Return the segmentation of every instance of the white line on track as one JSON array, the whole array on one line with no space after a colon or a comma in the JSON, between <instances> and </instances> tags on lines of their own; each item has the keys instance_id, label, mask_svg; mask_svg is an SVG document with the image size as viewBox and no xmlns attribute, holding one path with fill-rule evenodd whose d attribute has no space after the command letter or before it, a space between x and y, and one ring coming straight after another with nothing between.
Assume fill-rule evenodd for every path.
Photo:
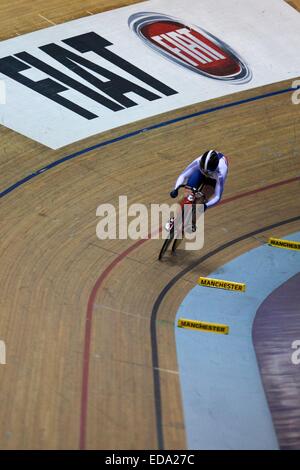
<instances>
[{"instance_id":1,"label":"white line on track","mask_svg":"<svg viewBox=\"0 0 300 470\"><path fill-rule=\"evenodd\" d=\"M128 312L118 309L113 308L102 304L97 303L95 304L94 305L95 309L102 309L111 311L122 314L123 315L135 317L141 320L145 320L150 321L150 320L148 317L132 313Z\"/></svg>"},{"instance_id":2,"label":"white line on track","mask_svg":"<svg viewBox=\"0 0 300 470\"><path fill-rule=\"evenodd\" d=\"M168 373L176 375L179 375L179 372L177 371L175 371L167 369L163 369L155 367L154 369L159 371L160 372Z\"/></svg>"},{"instance_id":3,"label":"white line on track","mask_svg":"<svg viewBox=\"0 0 300 470\"><path fill-rule=\"evenodd\" d=\"M38 14L38 16L46 21L51 24L56 26L56 23L51 20L50 20L44 16L40 14Z\"/></svg>"}]
</instances>

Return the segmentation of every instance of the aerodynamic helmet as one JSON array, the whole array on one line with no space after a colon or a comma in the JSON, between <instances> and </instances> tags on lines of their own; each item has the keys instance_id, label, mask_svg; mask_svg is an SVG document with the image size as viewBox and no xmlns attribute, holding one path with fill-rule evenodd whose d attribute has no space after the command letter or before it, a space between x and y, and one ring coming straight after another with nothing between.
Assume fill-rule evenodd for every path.
<instances>
[{"instance_id":1,"label":"aerodynamic helmet","mask_svg":"<svg viewBox=\"0 0 300 470\"><path fill-rule=\"evenodd\" d=\"M200 160L200 170L204 175L208 175L215 172L217 170L219 163L219 155L217 151L213 150L209 150L203 154Z\"/></svg>"}]
</instances>

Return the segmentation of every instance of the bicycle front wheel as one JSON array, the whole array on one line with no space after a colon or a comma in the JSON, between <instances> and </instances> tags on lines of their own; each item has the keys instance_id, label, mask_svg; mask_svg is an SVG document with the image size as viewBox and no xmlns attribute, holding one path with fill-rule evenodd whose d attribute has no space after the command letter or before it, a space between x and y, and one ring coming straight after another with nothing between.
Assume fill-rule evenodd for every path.
<instances>
[{"instance_id":1,"label":"bicycle front wheel","mask_svg":"<svg viewBox=\"0 0 300 470\"><path fill-rule=\"evenodd\" d=\"M170 233L169 239L168 237L164 242L163 245L159 254L158 260L161 261L164 255L168 249L169 246L174 238L174 228L173 228Z\"/></svg>"}]
</instances>

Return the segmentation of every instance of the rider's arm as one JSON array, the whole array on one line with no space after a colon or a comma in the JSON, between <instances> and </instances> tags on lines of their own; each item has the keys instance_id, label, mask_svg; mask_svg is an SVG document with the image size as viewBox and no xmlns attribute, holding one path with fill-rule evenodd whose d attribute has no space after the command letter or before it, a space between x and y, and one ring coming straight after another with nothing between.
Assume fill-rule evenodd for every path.
<instances>
[{"instance_id":1,"label":"rider's arm","mask_svg":"<svg viewBox=\"0 0 300 470\"><path fill-rule=\"evenodd\" d=\"M224 187L228 172L228 167L226 162L227 161L223 159L220 163L219 170L219 176L216 183L215 191L214 195L209 201L207 204L207 208L209 208L215 205L219 202L221 198L223 193Z\"/></svg>"},{"instance_id":2,"label":"rider's arm","mask_svg":"<svg viewBox=\"0 0 300 470\"><path fill-rule=\"evenodd\" d=\"M224 188L224 181L222 177L221 177L217 179L214 196L215 197L211 198L207 204L207 208L209 208L215 205L220 201Z\"/></svg>"},{"instance_id":3,"label":"rider's arm","mask_svg":"<svg viewBox=\"0 0 300 470\"><path fill-rule=\"evenodd\" d=\"M180 175L177 180L175 185L174 189L176 189L180 186L183 185L186 180L190 177L193 172L199 168L199 158L197 158L187 167L185 169Z\"/></svg>"}]
</instances>

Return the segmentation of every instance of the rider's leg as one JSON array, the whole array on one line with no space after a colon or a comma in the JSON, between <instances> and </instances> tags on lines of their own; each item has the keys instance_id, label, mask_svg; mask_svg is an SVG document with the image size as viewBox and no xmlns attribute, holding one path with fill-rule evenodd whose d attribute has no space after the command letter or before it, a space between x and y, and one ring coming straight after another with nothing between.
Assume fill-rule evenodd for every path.
<instances>
[{"instance_id":1,"label":"rider's leg","mask_svg":"<svg viewBox=\"0 0 300 470\"><path fill-rule=\"evenodd\" d=\"M198 189L204 182L205 180L205 176L201 173L200 169L195 171L194 171L192 175L190 177L187 182L187 186ZM196 206L197 205L193 204L192 211L192 231L195 232L196 230Z\"/></svg>"}]
</instances>

